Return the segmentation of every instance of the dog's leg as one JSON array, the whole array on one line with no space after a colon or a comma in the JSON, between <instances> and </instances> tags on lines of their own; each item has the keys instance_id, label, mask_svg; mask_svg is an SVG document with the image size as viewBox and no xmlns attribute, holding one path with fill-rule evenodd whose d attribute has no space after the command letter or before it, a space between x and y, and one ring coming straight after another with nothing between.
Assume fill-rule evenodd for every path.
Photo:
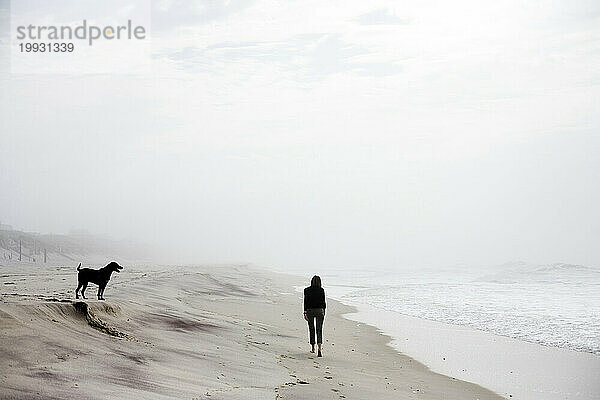
<instances>
[{"instance_id":1,"label":"dog's leg","mask_svg":"<svg viewBox=\"0 0 600 400\"><path fill-rule=\"evenodd\" d=\"M79 294L78 293L80 289L83 285L81 282L78 282L78 286L75 292L76 296L76 300L77 299L79 298Z\"/></svg>"},{"instance_id":2,"label":"dog's leg","mask_svg":"<svg viewBox=\"0 0 600 400\"><path fill-rule=\"evenodd\" d=\"M81 294L84 300L85 299L86 299L85 295L85 291L87 287L87 283L83 283L83 288L82 286Z\"/></svg>"},{"instance_id":3,"label":"dog's leg","mask_svg":"<svg viewBox=\"0 0 600 400\"><path fill-rule=\"evenodd\" d=\"M105 285L99 285L98 292L98 300L104 300L103 296L104 288L105 290Z\"/></svg>"}]
</instances>

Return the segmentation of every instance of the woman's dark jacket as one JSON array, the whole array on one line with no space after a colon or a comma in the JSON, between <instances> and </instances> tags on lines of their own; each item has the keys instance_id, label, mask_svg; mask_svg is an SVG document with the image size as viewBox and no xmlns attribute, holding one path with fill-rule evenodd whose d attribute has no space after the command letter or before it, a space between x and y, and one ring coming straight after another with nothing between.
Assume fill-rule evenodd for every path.
<instances>
[{"instance_id":1,"label":"woman's dark jacket","mask_svg":"<svg viewBox=\"0 0 600 400\"><path fill-rule=\"evenodd\" d=\"M321 308L324 309L326 308L325 295L324 288L315 286L310 286L304 289L304 310Z\"/></svg>"}]
</instances>

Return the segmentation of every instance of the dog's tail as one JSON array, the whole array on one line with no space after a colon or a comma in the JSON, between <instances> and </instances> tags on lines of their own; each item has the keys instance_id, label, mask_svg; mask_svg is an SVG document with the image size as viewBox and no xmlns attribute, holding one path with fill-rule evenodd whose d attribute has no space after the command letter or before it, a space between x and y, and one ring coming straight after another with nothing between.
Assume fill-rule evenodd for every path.
<instances>
[{"instance_id":1,"label":"dog's tail","mask_svg":"<svg viewBox=\"0 0 600 400\"><path fill-rule=\"evenodd\" d=\"M82 264L80 262L77 268L77 271L81 271L80 270Z\"/></svg>"}]
</instances>

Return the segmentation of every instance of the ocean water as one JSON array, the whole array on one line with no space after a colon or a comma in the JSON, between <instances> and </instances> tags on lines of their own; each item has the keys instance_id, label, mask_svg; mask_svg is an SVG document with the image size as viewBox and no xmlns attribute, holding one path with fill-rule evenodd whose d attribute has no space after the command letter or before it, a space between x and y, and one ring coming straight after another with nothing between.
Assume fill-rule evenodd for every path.
<instances>
[{"instance_id":1,"label":"ocean water","mask_svg":"<svg viewBox=\"0 0 600 400\"><path fill-rule=\"evenodd\" d=\"M472 269L461 267L441 269L374 272L353 272L335 273L324 276L332 287L331 294L343 301L358 302L416 317L453 324L463 325L500 335L548 346L559 347L600 355L600 268L569 264L531 265L523 263L511 263L492 268Z\"/></svg>"}]
</instances>

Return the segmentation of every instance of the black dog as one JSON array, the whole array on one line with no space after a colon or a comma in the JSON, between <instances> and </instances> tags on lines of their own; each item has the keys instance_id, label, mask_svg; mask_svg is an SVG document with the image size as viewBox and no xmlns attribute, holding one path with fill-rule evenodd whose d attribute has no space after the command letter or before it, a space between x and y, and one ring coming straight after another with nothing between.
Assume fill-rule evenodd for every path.
<instances>
[{"instance_id":1,"label":"black dog","mask_svg":"<svg viewBox=\"0 0 600 400\"><path fill-rule=\"evenodd\" d=\"M86 299L85 295L85 291L89 282L96 284L99 286L97 295L99 300L104 300L103 295L106 286L113 272L119 272L123 267L113 261L106 266L98 270L87 268L81 268L81 262L77 268L78 272L78 286L76 290L76 298L79 298L78 290L82 289L81 294L84 299Z\"/></svg>"}]
</instances>

